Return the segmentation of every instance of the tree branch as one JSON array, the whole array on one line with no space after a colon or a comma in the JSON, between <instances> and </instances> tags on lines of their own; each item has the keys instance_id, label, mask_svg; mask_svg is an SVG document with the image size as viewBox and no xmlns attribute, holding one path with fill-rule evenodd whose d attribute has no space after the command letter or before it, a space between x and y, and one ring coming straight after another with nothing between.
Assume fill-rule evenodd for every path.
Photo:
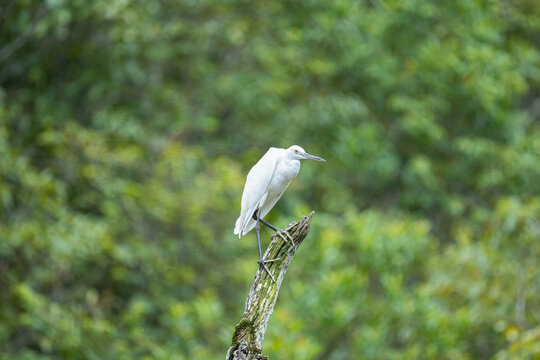
<instances>
[{"instance_id":1,"label":"tree branch","mask_svg":"<svg viewBox=\"0 0 540 360\"><path fill-rule=\"evenodd\" d=\"M289 239L286 243L278 234L272 235L272 240L264 255L264 260L279 259L266 265L276 280L275 283L264 269L259 268L247 299L244 313L234 332L231 346L227 354L226 360L262 360L268 358L262 355L262 343L269 320L274 308L283 279L290 263L296 251L307 235L310 229L310 225L314 212L312 211L309 217L303 216L300 221L289 224L285 229L292 237L295 245L294 247Z\"/></svg>"},{"instance_id":2,"label":"tree branch","mask_svg":"<svg viewBox=\"0 0 540 360\"><path fill-rule=\"evenodd\" d=\"M47 9L43 3L38 10L37 14L31 24L27 27L25 31L20 33L16 38L6 45L0 48L0 64L6 60L16 51L21 47L30 39L34 32L39 22L44 19L46 14L48 13Z\"/></svg>"}]
</instances>

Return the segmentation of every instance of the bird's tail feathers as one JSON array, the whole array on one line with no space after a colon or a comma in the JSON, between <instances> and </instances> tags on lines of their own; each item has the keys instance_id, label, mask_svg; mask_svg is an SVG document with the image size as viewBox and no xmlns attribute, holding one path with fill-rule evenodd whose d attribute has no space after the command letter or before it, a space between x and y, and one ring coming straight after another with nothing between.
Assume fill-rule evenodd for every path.
<instances>
[{"instance_id":1,"label":"bird's tail feathers","mask_svg":"<svg viewBox=\"0 0 540 360\"><path fill-rule=\"evenodd\" d=\"M241 215L237 220L235 224L234 234L239 236L237 237L241 238L242 236L241 225L242 221L241 220Z\"/></svg>"},{"instance_id":2,"label":"bird's tail feathers","mask_svg":"<svg viewBox=\"0 0 540 360\"><path fill-rule=\"evenodd\" d=\"M239 238L244 235L245 235L254 228L256 221L253 219L251 214L255 213L256 209L258 209L258 204L247 211L242 213L237 220L235 224L234 234L239 236ZM263 213L261 219L267 214Z\"/></svg>"}]
</instances>

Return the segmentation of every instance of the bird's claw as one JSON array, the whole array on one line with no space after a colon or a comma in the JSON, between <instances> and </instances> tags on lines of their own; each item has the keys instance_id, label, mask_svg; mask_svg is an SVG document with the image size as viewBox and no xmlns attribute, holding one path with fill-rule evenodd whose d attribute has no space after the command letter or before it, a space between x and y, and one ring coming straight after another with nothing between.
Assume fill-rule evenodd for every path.
<instances>
[{"instance_id":1,"label":"bird's claw","mask_svg":"<svg viewBox=\"0 0 540 360\"><path fill-rule=\"evenodd\" d=\"M265 263L267 262L271 262L279 260L280 259L274 259L272 260L268 260L258 261L259 265L259 267L263 267L272 280L273 282L277 284L273 276L270 272L268 268Z\"/></svg>"},{"instance_id":2,"label":"bird's claw","mask_svg":"<svg viewBox=\"0 0 540 360\"><path fill-rule=\"evenodd\" d=\"M296 246L293 239L290 235L286 230L279 230L275 232L286 242L288 242L289 239L292 245L292 246L296 248ZM285 237L284 235L285 233Z\"/></svg>"}]
</instances>

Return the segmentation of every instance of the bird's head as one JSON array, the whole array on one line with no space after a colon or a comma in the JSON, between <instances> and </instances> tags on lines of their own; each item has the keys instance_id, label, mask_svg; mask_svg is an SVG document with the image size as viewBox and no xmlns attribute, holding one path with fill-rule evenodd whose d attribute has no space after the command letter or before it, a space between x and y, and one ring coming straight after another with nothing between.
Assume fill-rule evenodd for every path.
<instances>
[{"instance_id":1,"label":"bird's head","mask_svg":"<svg viewBox=\"0 0 540 360\"><path fill-rule=\"evenodd\" d=\"M298 160L305 159L311 159L319 161L325 162L325 160L319 157L306 153L304 149L301 147L297 145L293 145L287 149L287 154L289 158Z\"/></svg>"}]
</instances>

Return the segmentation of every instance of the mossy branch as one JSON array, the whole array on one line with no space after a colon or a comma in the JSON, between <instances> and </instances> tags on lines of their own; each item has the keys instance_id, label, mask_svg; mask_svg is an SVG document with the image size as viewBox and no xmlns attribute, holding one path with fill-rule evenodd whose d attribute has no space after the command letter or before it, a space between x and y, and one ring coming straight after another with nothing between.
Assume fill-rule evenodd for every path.
<instances>
[{"instance_id":1,"label":"mossy branch","mask_svg":"<svg viewBox=\"0 0 540 360\"><path fill-rule=\"evenodd\" d=\"M257 360L268 359L262 355L262 343L269 320L274 308L283 279L296 251L307 235L310 229L310 225L314 212L312 211L309 217L303 216L300 221L289 224L285 229L293 238L294 247L290 240L286 242L277 234L272 236L272 240L264 255L264 260L279 259L266 265L276 281L274 282L264 269L259 268L257 272L246 302L245 311L240 321L235 328L230 349L227 354L226 360Z\"/></svg>"}]
</instances>

